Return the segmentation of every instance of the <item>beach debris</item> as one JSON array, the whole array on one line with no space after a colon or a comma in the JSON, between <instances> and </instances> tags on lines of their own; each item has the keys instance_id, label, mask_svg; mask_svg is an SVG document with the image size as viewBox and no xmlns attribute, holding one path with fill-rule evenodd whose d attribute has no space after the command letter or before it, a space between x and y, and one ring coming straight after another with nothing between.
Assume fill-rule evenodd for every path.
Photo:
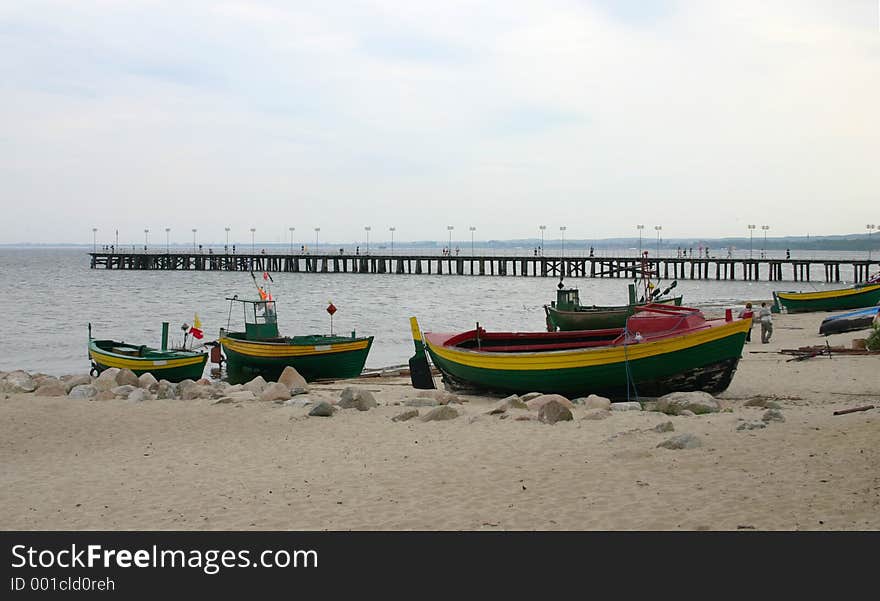
<instances>
[{"instance_id":1,"label":"beach debris","mask_svg":"<svg viewBox=\"0 0 880 601\"><path fill-rule=\"evenodd\" d=\"M718 401L711 395L702 391L693 391L691 392L675 392L664 395L658 398L656 402L656 411L672 415L681 415L683 411L689 411L696 415L701 414L720 412L721 407Z\"/></svg>"},{"instance_id":2,"label":"beach debris","mask_svg":"<svg viewBox=\"0 0 880 601\"><path fill-rule=\"evenodd\" d=\"M432 407L437 406L440 404L436 399L430 398L417 397L413 399L407 399L404 403L405 406L414 407Z\"/></svg>"},{"instance_id":3,"label":"beach debris","mask_svg":"<svg viewBox=\"0 0 880 601\"><path fill-rule=\"evenodd\" d=\"M766 423L762 422L745 422L738 425L736 429L738 431L747 431L757 429L761 429L766 428Z\"/></svg>"},{"instance_id":4,"label":"beach debris","mask_svg":"<svg viewBox=\"0 0 880 601\"><path fill-rule=\"evenodd\" d=\"M143 388L136 388L130 392L127 398L129 402L142 402L146 400L152 400L152 396L149 391Z\"/></svg>"},{"instance_id":5,"label":"beach debris","mask_svg":"<svg viewBox=\"0 0 880 601\"><path fill-rule=\"evenodd\" d=\"M520 415L516 417L513 419L516 421L534 421L534 418L530 415Z\"/></svg>"},{"instance_id":6,"label":"beach debris","mask_svg":"<svg viewBox=\"0 0 880 601\"><path fill-rule=\"evenodd\" d=\"M594 408L586 411L582 419L587 420L602 420L606 419L611 416L610 410L606 409L598 408Z\"/></svg>"},{"instance_id":7,"label":"beach debris","mask_svg":"<svg viewBox=\"0 0 880 601\"><path fill-rule=\"evenodd\" d=\"M656 425L651 429L655 432L661 433L670 432L675 430L674 425L671 421L666 421Z\"/></svg>"},{"instance_id":8,"label":"beach debris","mask_svg":"<svg viewBox=\"0 0 880 601\"><path fill-rule=\"evenodd\" d=\"M591 394L586 397L582 397L573 401L576 404L582 404L585 409L610 409L611 403L610 399L595 394Z\"/></svg>"},{"instance_id":9,"label":"beach debris","mask_svg":"<svg viewBox=\"0 0 880 601\"><path fill-rule=\"evenodd\" d=\"M297 389L301 389L304 391L308 391L308 386L304 377L300 375L298 371L293 366L286 366L282 372L278 379L278 383L284 384L290 390Z\"/></svg>"},{"instance_id":10,"label":"beach debris","mask_svg":"<svg viewBox=\"0 0 880 601\"><path fill-rule=\"evenodd\" d=\"M532 398L526 402L526 404L530 410L539 411L541 407L548 403L555 401L570 409L574 409L574 405L570 400L563 396L556 394L549 394L545 395L541 395Z\"/></svg>"},{"instance_id":11,"label":"beach debris","mask_svg":"<svg viewBox=\"0 0 880 601\"><path fill-rule=\"evenodd\" d=\"M87 374L77 374L79 375L64 376L60 379L64 384L67 393L69 393L71 389L78 385L91 384L93 379Z\"/></svg>"},{"instance_id":12,"label":"beach debris","mask_svg":"<svg viewBox=\"0 0 880 601\"><path fill-rule=\"evenodd\" d=\"M37 384L31 376L26 371L17 370L7 374L0 383L0 388L2 392L11 393L28 393L33 392L37 389Z\"/></svg>"},{"instance_id":13,"label":"beach debris","mask_svg":"<svg viewBox=\"0 0 880 601\"><path fill-rule=\"evenodd\" d=\"M658 448L664 448L674 450L693 449L701 446L702 442L700 438L691 433L685 433L670 438L662 442L657 445Z\"/></svg>"},{"instance_id":14,"label":"beach debris","mask_svg":"<svg viewBox=\"0 0 880 601\"><path fill-rule=\"evenodd\" d=\"M91 399L98 395L99 391L96 386L89 384L81 384L72 388L68 394L68 398L73 399Z\"/></svg>"},{"instance_id":15,"label":"beach debris","mask_svg":"<svg viewBox=\"0 0 880 601\"><path fill-rule=\"evenodd\" d=\"M134 374L132 370L125 368L120 369L116 375L115 379L118 386L129 385L134 387L138 387L139 383L138 376Z\"/></svg>"},{"instance_id":16,"label":"beach debris","mask_svg":"<svg viewBox=\"0 0 880 601\"><path fill-rule=\"evenodd\" d=\"M761 419L765 422L769 422L773 421L778 422L784 422L785 419L781 411L777 409L768 409L763 415Z\"/></svg>"},{"instance_id":17,"label":"beach debris","mask_svg":"<svg viewBox=\"0 0 880 601\"><path fill-rule=\"evenodd\" d=\"M172 399L176 398L177 389L177 385L162 378L158 383L156 391L156 399Z\"/></svg>"},{"instance_id":18,"label":"beach debris","mask_svg":"<svg viewBox=\"0 0 880 601\"><path fill-rule=\"evenodd\" d=\"M412 409L403 412L391 418L391 421L396 422L400 422L407 421L411 419L419 416L419 411L416 409Z\"/></svg>"},{"instance_id":19,"label":"beach debris","mask_svg":"<svg viewBox=\"0 0 880 601\"><path fill-rule=\"evenodd\" d=\"M289 387L284 384L279 382L276 382L269 385L261 392L259 397L261 401L284 401L291 398Z\"/></svg>"},{"instance_id":20,"label":"beach debris","mask_svg":"<svg viewBox=\"0 0 880 601\"><path fill-rule=\"evenodd\" d=\"M109 390L119 385L119 384L116 380L116 375L121 371L117 368L107 368L100 373L94 383L94 384L99 391Z\"/></svg>"},{"instance_id":21,"label":"beach debris","mask_svg":"<svg viewBox=\"0 0 880 601\"><path fill-rule=\"evenodd\" d=\"M256 395L261 394L268 384L262 376L257 376L242 386L243 388L252 392Z\"/></svg>"},{"instance_id":22,"label":"beach debris","mask_svg":"<svg viewBox=\"0 0 880 601\"><path fill-rule=\"evenodd\" d=\"M331 417L336 409L337 408L325 401L320 401L315 407L310 410L308 414L309 416L324 417Z\"/></svg>"},{"instance_id":23,"label":"beach debris","mask_svg":"<svg viewBox=\"0 0 880 601\"><path fill-rule=\"evenodd\" d=\"M556 400L551 400L541 405L538 411L538 419L543 423L550 424L554 424L560 421L573 421L573 416L571 410L562 403Z\"/></svg>"},{"instance_id":24,"label":"beach debris","mask_svg":"<svg viewBox=\"0 0 880 601\"><path fill-rule=\"evenodd\" d=\"M836 416L838 415L842 415L856 412L860 412L870 410L876 407L873 405L868 405L864 406L858 407L841 410L837 410L832 413Z\"/></svg>"},{"instance_id":25,"label":"beach debris","mask_svg":"<svg viewBox=\"0 0 880 601\"><path fill-rule=\"evenodd\" d=\"M138 377L138 387L143 389L147 389L151 391L155 391L158 387L158 382L154 376L150 372L146 372Z\"/></svg>"},{"instance_id":26,"label":"beach debris","mask_svg":"<svg viewBox=\"0 0 880 601\"><path fill-rule=\"evenodd\" d=\"M642 411L641 403L634 401L627 402L615 402L610 404L610 411Z\"/></svg>"},{"instance_id":27,"label":"beach debris","mask_svg":"<svg viewBox=\"0 0 880 601\"><path fill-rule=\"evenodd\" d=\"M767 403L768 399L761 397L755 397L757 398L752 398L748 400L744 403L744 406L749 407L765 407L765 403Z\"/></svg>"},{"instance_id":28,"label":"beach debris","mask_svg":"<svg viewBox=\"0 0 880 601\"><path fill-rule=\"evenodd\" d=\"M67 393L65 385L59 380L55 379L54 381L47 379L42 382L39 387L35 391L36 396L51 397L55 397L66 396Z\"/></svg>"},{"instance_id":29,"label":"beach debris","mask_svg":"<svg viewBox=\"0 0 880 601\"><path fill-rule=\"evenodd\" d=\"M523 401L524 402L528 403L528 401L541 396L544 394L540 392L530 392L525 394L520 396L520 397Z\"/></svg>"},{"instance_id":30,"label":"beach debris","mask_svg":"<svg viewBox=\"0 0 880 601\"><path fill-rule=\"evenodd\" d=\"M371 391L364 388L353 386L348 386L342 392L341 398L338 404L339 408L355 408L361 411L366 411L378 405Z\"/></svg>"},{"instance_id":31,"label":"beach debris","mask_svg":"<svg viewBox=\"0 0 880 601\"><path fill-rule=\"evenodd\" d=\"M420 418L422 422L436 421L442 421L454 419L459 416L459 412L454 408L448 405L442 405L434 408Z\"/></svg>"}]
</instances>

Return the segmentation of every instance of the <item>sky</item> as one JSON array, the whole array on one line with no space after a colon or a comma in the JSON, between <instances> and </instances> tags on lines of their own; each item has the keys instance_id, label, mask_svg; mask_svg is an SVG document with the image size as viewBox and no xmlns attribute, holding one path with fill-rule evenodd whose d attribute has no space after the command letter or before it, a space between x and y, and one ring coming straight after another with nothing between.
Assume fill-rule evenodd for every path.
<instances>
[{"instance_id":1,"label":"sky","mask_svg":"<svg viewBox=\"0 0 880 601\"><path fill-rule=\"evenodd\" d=\"M814 0L352 1L337 2L249 1L78 0L74 2L0 0L0 243L92 243L94 227L98 243L142 243L149 228L151 241L191 242L194 227L200 242L236 241L273 243L310 240L349 242L371 239L407 241L448 239L469 240L472 226L477 240L537 238L542 223L547 237L594 239L637 235L636 224L661 225L664 238L746 236L748 224L769 225L769 236L865 233L867 224L880 224L880 19L877 0Z\"/></svg>"}]
</instances>

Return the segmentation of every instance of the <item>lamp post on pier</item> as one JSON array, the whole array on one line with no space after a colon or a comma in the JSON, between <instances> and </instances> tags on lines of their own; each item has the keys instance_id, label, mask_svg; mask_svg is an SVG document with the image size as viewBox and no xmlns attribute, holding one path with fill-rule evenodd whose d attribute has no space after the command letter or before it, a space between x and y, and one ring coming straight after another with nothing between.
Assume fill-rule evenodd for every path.
<instances>
[{"instance_id":1,"label":"lamp post on pier","mask_svg":"<svg viewBox=\"0 0 880 601\"><path fill-rule=\"evenodd\" d=\"M193 238L193 253L197 252L196 251L196 236L197 228L192 228Z\"/></svg>"},{"instance_id":2,"label":"lamp post on pier","mask_svg":"<svg viewBox=\"0 0 880 601\"><path fill-rule=\"evenodd\" d=\"M369 243L369 234L371 230L371 226L366 226L364 227L366 238L366 254L368 255L370 254Z\"/></svg>"},{"instance_id":3,"label":"lamp post on pier","mask_svg":"<svg viewBox=\"0 0 880 601\"><path fill-rule=\"evenodd\" d=\"M145 244L144 248L145 254L148 250L148 239L149 229L145 227L144 231L145 235Z\"/></svg>"},{"instance_id":4,"label":"lamp post on pier","mask_svg":"<svg viewBox=\"0 0 880 601\"><path fill-rule=\"evenodd\" d=\"M539 225L539 229L541 232L541 242L540 253L542 257L544 253L544 232L546 228L546 225Z\"/></svg>"},{"instance_id":5,"label":"lamp post on pier","mask_svg":"<svg viewBox=\"0 0 880 601\"><path fill-rule=\"evenodd\" d=\"M316 237L315 250L316 254L318 251L318 246L319 244L318 240L319 234L321 228L319 227L315 227L314 229Z\"/></svg>"},{"instance_id":6,"label":"lamp post on pier","mask_svg":"<svg viewBox=\"0 0 880 601\"><path fill-rule=\"evenodd\" d=\"M396 227L392 226L393 227L389 227L389 229L391 237L391 254L393 257L394 253L394 233L396 229Z\"/></svg>"},{"instance_id":7,"label":"lamp post on pier","mask_svg":"<svg viewBox=\"0 0 880 601\"><path fill-rule=\"evenodd\" d=\"M96 233L98 229L99 228L94 227L92 228L93 236L93 253L97 252L96 251Z\"/></svg>"},{"instance_id":8,"label":"lamp post on pier","mask_svg":"<svg viewBox=\"0 0 880 601\"><path fill-rule=\"evenodd\" d=\"M753 243L752 245L753 236L753 232L757 225L753 224L748 224L747 227L749 229L750 233L750 251L749 256L750 260L752 259Z\"/></svg>"},{"instance_id":9,"label":"lamp post on pier","mask_svg":"<svg viewBox=\"0 0 880 601\"><path fill-rule=\"evenodd\" d=\"M226 239L225 254L228 254L229 246L229 233L231 228L227 226L227 227L224 228L226 233Z\"/></svg>"},{"instance_id":10,"label":"lamp post on pier","mask_svg":"<svg viewBox=\"0 0 880 601\"><path fill-rule=\"evenodd\" d=\"M166 227L165 229L166 235L166 254L170 254L170 227Z\"/></svg>"},{"instance_id":11,"label":"lamp post on pier","mask_svg":"<svg viewBox=\"0 0 880 601\"><path fill-rule=\"evenodd\" d=\"M559 229L561 233L562 252L562 256L564 259L565 239L565 232L567 228L566 226L560 226Z\"/></svg>"},{"instance_id":12,"label":"lamp post on pier","mask_svg":"<svg viewBox=\"0 0 880 601\"><path fill-rule=\"evenodd\" d=\"M471 244L472 256L474 256L474 233L477 227L473 226L469 226L469 229L471 233Z\"/></svg>"},{"instance_id":13,"label":"lamp post on pier","mask_svg":"<svg viewBox=\"0 0 880 601\"><path fill-rule=\"evenodd\" d=\"M641 259L642 255L642 230L646 227L642 224L637 224L637 228L639 235L639 250L638 255Z\"/></svg>"},{"instance_id":14,"label":"lamp post on pier","mask_svg":"<svg viewBox=\"0 0 880 601\"><path fill-rule=\"evenodd\" d=\"M289 227L290 237L290 254L293 254L293 237L294 235L295 227Z\"/></svg>"},{"instance_id":15,"label":"lamp post on pier","mask_svg":"<svg viewBox=\"0 0 880 601\"><path fill-rule=\"evenodd\" d=\"M657 233L657 257L659 260L660 254L660 247L661 243L660 239L662 227L661 225L657 225L653 227ZM658 274L659 272L659 262L658 264Z\"/></svg>"},{"instance_id":16,"label":"lamp post on pier","mask_svg":"<svg viewBox=\"0 0 880 601\"><path fill-rule=\"evenodd\" d=\"M761 228L763 230L764 234L764 238L762 246L762 258L766 257L765 256L767 231L771 228L767 225L762 225Z\"/></svg>"},{"instance_id":17,"label":"lamp post on pier","mask_svg":"<svg viewBox=\"0 0 880 601\"><path fill-rule=\"evenodd\" d=\"M866 228L868 232L868 261L871 262L871 254L872 250L871 245L871 235L872 231L878 227L874 224L866 224Z\"/></svg>"},{"instance_id":18,"label":"lamp post on pier","mask_svg":"<svg viewBox=\"0 0 880 601\"><path fill-rule=\"evenodd\" d=\"M255 228L251 226L250 231L252 235L252 254L256 253L255 252Z\"/></svg>"}]
</instances>

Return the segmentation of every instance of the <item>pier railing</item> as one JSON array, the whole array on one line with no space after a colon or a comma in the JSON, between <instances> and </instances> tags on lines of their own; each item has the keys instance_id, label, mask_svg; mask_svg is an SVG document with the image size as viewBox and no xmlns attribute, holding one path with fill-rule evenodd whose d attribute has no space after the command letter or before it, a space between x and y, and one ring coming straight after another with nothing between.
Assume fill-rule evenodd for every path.
<instances>
[{"instance_id":1,"label":"pier railing","mask_svg":"<svg viewBox=\"0 0 880 601\"><path fill-rule=\"evenodd\" d=\"M246 254L175 252L92 252L90 264L92 269L139 270L247 271L258 271L325 274L333 273L392 274L410 275L435 274L491 276L622 278L636 278L644 262L634 257L473 256L311 254ZM657 276L667 279L779 281L810 281L841 282L841 266L847 279L857 282L865 281L880 265L879 261L830 259L654 258L646 259L646 266Z\"/></svg>"}]
</instances>

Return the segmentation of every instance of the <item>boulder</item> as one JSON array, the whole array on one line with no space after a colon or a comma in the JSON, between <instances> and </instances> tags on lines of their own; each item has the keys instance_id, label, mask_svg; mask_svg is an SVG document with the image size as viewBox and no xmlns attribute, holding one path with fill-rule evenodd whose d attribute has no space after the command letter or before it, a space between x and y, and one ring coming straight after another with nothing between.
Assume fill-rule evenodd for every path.
<instances>
[{"instance_id":1,"label":"boulder","mask_svg":"<svg viewBox=\"0 0 880 601\"><path fill-rule=\"evenodd\" d=\"M589 396L583 399L583 405L585 409L610 409L611 403L610 399L600 396L591 393Z\"/></svg>"},{"instance_id":2,"label":"boulder","mask_svg":"<svg viewBox=\"0 0 880 601\"><path fill-rule=\"evenodd\" d=\"M708 393L700 391L695 391L691 392L675 392L662 396L657 399L656 410L671 415L680 415L682 411L690 411L694 414L702 414L719 412L721 407L718 401Z\"/></svg>"},{"instance_id":3,"label":"boulder","mask_svg":"<svg viewBox=\"0 0 880 601\"><path fill-rule=\"evenodd\" d=\"M768 423L772 421L779 422L784 422L785 419L781 411L777 409L768 409L763 415L761 420Z\"/></svg>"},{"instance_id":4,"label":"boulder","mask_svg":"<svg viewBox=\"0 0 880 601\"><path fill-rule=\"evenodd\" d=\"M678 413L678 416L683 417L692 417L696 415L693 411L687 410L683 410Z\"/></svg>"},{"instance_id":5,"label":"boulder","mask_svg":"<svg viewBox=\"0 0 880 601\"><path fill-rule=\"evenodd\" d=\"M608 409L595 408L587 410L582 419L587 420L601 420L606 419L612 415Z\"/></svg>"},{"instance_id":6,"label":"boulder","mask_svg":"<svg viewBox=\"0 0 880 601\"><path fill-rule=\"evenodd\" d=\"M527 401L525 401L529 409L535 411L539 411L542 406L552 401L558 402L570 410L574 408L573 403L568 399L560 395L554 394L549 394L547 395L541 395L534 397Z\"/></svg>"},{"instance_id":7,"label":"boulder","mask_svg":"<svg viewBox=\"0 0 880 601\"><path fill-rule=\"evenodd\" d=\"M202 385L191 380L185 380L178 384L177 391L177 396L182 400L208 399L213 397L213 392L210 385Z\"/></svg>"},{"instance_id":8,"label":"boulder","mask_svg":"<svg viewBox=\"0 0 880 601\"><path fill-rule=\"evenodd\" d=\"M100 391L109 390L119 385L116 380L116 377L120 370L117 368L109 368L102 371L94 382L95 387Z\"/></svg>"},{"instance_id":9,"label":"boulder","mask_svg":"<svg viewBox=\"0 0 880 601\"><path fill-rule=\"evenodd\" d=\"M702 443L698 437L690 433L684 433L670 438L658 444L657 447L675 450L690 449L700 447Z\"/></svg>"},{"instance_id":10,"label":"boulder","mask_svg":"<svg viewBox=\"0 0 880 601\"><path fill-rule=\"evenodd\" d=\"M118 386L129 385L137 388L139 383L138 376L134 374L134 372L126 368L122 368L124 369L120 369L116 375L115 379Z\"/></svg>"},{"instance_id":11,"label":"boulder","mask_svg":"<svg viewBox=\"0 0 880 601\"><path fill-rule=\"evenodd\" d=\"M62 379L66 389L66 392L69 393L71 389L75 387L75 386L91 384L93 379L87 374L81 374L77 375L73 375Z\"/></svg>"},{"instance_id":12,"label":"boulder","mask_svg":"<svg viewBox=\"0 0 880 601\"><path fill-rule=\"evenodd\" d=\"M290 390L297 388L308 389L307 383L304 377L300 375L298 371L291 366L286 366L282 372L278 379L278 383L284 384Z\"/></svg>"},{"instance_id":13,"label":"boulder","mask_svg":"<svg viewBox=\"0 0 880 601\"><path fill-rule=\"evenodd\" d=\"M407 399L404 403L405 406L414 407L432 407L437 406L440 404L437 400L432 398L427 398L419 397L414 399Z\"/></svg>"},{"instance_id":14,"label":"boulder","mask_svg":"<svg viewBox=\"0 0 880 601\"><path fill-rule=\"evenodd\" d=\"M259 397L261 401L283 401L291 399L290 390L286 385L278 382L269 385L261 392Z\"/></svg>"},{"instance_id":15,"label":"boulder","mask_svg":"<svg viewBox=\"0 0 880 601\"><path fill-rule=\"evenodd\" d=\"M103 391L99 391L97 395L93 397L89 400L98 401L104 401L113 400L116 398L110 390L105 390Z\"/></svg>"},{"instance_id":16,"label":"boulder","mask_svg":"<svg viewBox=\"0 0 880 601\"><path fill-rule=\"evenodd\" d=\"M67 393L65 385L59 381L52 382L48 381L42 384L36 389L35 393L37 396L54 397L66 396Z\"/></svg>"},{"instance_id":17,"label":"boulder","mask_svg":"<svg viewBox=\"0 0 880 601\"><path fill-rule=\"evenodd\" d=\"M197 380L196 383L197 384L205 386L207 385L211 385L212 383L209 379L202 377Z\"/></svg>"},{"instance_id":18,"label":"boulder","mask_svg":"<svg viewBox=\"0 0 880 601\"><path fill-rule=\"evenodd\" d=\"M425 415L421 417L421 421L425 422L436 421L442 421L454 419L459 416L459 412L454 408L448 405L442 405L434 408Z\"/></svg>"},{"instance_id":19,"label":"boulder","mask_svg":"<svg viewBox=\"0 0 880 601\"><path fill-rule=\"evenodd\" d=\"M152 391L155 391L158 387L158 382L154 376L151 373L147 372L138 377L138 387Z\"/></svg>"},{"instance_id":20,"label":"boulder","mask_svg":"<svg viewBox=\"0 0 880 601\"><path fill-rule=\"evenodd\" d=\"M144 388L135 388L127 397L130 402L141 402L147 400L152 400L152 396L148 390Z\"/></svg>"},{"instance_id":21,"label":"boulder","mask_svg":"<svg viewBox=\"0 0 880 601\"><path fill-rule=\"evenodd\" d=\"M444 390L432 389L421 390L417 393L417 397L422 398L427 398L436 400L438 405L451 404L461 404L461 401L457 395Z\"/></svg>"},{"instance_id":22,"label":"boulder","mask_svg":"<svg viewBox=\"0 0 880 601\"><path fill-rule=\"evenodd\" d=\"M309 416L330 417L332 416L336 408L332 405L326 401L322 401L315 406L308 414ZM286 384L282 384L282 385L286 386Z\"/></svg>"},{"instance_id":23,"label":"boulder","mask_svg":"<svg viewBox=\"0 0 880 601\"><path fill-rule=\"evenodd\" d=\"M627 402L618 402L610 403L610 411L641 411L642 407L640 403L633 401Z\"/></svg>"},{"instance_id":24,"label":"boulder","mask_svg":"<svg viewBox=\"0 0 880 601\"><path fill-rule=\"evenodd\" d=\"M7 374L0 384L3 392L12 393L30 393L36 391L37 384L30 374L24 371L17 370Z\"/></svg>"},{"instance_id":25,"label":"boulder","mask_svg":"<svg viewBox=\"0 0 880 601\"><path fill-rule=\"evenodd\" d=\"M248 390L252 392L256 395L260 395L266 387L267 383L262 376L258 376L243 385L243 389Z\"/></svg>"},{"instance_id":26,"label":"boulder","mask_svg":"<svg viewBox=\"0 0 880 601\"><path fill-rule=\"evenodd\" d=\"M661 433L670 432L675 430L674 425L671 421L666 421L656 425L651 429L655 432Z\"/></svg>"},{"instance_id":27,"label":"boulder","mask_svg":"<svg viewBox=\"0 0 880 601\"><path fill-rule=\"evenodd\" d=\"M745 422L738 425L736 429L738 431L747 431L757 429L761 429L766 428L766 423L762 422Z\"/></svg>"},{"instance_id":28,"label":"boulder","mask_svg":"<svg viewBox=\"0 0 880 601\"><path fill-rule=\"evenodd\" d=\"M138 387L130 385L122 385L110 389L114 396L120 398L127 398L130 393Z\"/></svg>"},{"instance_id":29,"label":"boulder","mask_svg":"<svg viewBox=\"0 0 880 601\"><path fill-rule=\"evenodd\" d=\"M512 395L502 400L491 410L486 413L488 415L495 415L502 414L511 409L516 409L529 410L528 405L520 399L519 395Z\"/></svg>"},{"instance_id":30,"label":"boulder","mask_svg":"<svg viewBox=\"0 0 880 601\"><path fill-rule=\"evenodd\" d=\"M538 411L538 418L542 423L553 424L559 421L573 421L573 416L570 408L555 400L552 400L543 404Z\"/></svg>"},{"instance_id":31,"label":"boulder","mask_svg":"<svg viewBox=\"0 0 880 601\"><path fill-rule=\"evenodd\" d=\"M403 412L391 418L393 422L398 422L407 421L411 419L419 416L419 411L416 409L412 409Z\"/></svg>"},{"instance_id":32,"label":"boulder","mask_svg":"<svg viewBox=\"0 0 880 601\"><path fill-rule=\"evenodd\" d=\"M163 379L158 382L156 392L156 399L172 399L176 398L177 390L177 385L166 380Z\"/></svg>"},{"instance_id":33,"label":"boulder","mask_svg":"<svg viewBox=\"0 0 880 601\"><path fill-rule=\"evenodd\" d=\"M292 407L303 408L313 404L312 399L307 396L301 396L292 398L284 402L283 405L288 407Z\"/></svg>"},{"instance_id":34,"label":"boulder","mask_svg":"<svg viewBox=\"0 0 880 601\"><path fill-rule=\"evenodd\" d=\"M530 392L520 396L521 400L526 403L533 399L543 396L543 393L539 392Z\"/></svg>"},{"instance_id":35,"label":"boulder","mask_svg":"<svg viewBox=\"0 0 880 601\"><path fill-rule=\"evenodd\" d=\"M68 398L73 399L92 399L98 395L99 391L97 387L91 384L82 384L74 387L68 392Z\"/></svg>"},{"instance_id":36,"label":"boulder","mask_svg":"<svg viewBox=\"0 0 880 601\"><path fill-rule=\"evenodd\" d=\"M343 391L338 406L345 409L350 408L355 408L361 411L366 411L377 406L377 402L370 391L363 388L352 386L348 386Z\"/></svg>"}]
</instances>

